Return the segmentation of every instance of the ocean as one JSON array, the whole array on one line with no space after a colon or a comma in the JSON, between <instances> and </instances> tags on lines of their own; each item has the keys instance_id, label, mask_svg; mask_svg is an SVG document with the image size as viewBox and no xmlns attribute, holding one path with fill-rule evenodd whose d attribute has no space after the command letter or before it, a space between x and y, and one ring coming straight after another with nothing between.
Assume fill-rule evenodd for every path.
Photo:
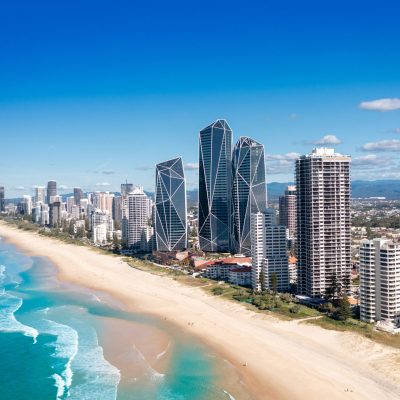
<instances>
[{"instance_id":1,"label":"ocean","mask_svg":"<svg viewBox=\"0 0 400 400\"><path fill-rule=\"evenodd\" d=\"M187 332L183 332L165 320L142 314L129 312L119 303L105 294L62 282L57 279L55 267L45 258L30 257L0 238L0 399L5 400L45 400L49 399L106 400L110 399L127 400L163 400L206 399L214 400L233 399L232 390L243 395L235 395L236 400L247 398L245 388L238 390L239 380L232 366ZM155 356L150 357L156 346L161 347Z\"/></svg>"}]
</instances>

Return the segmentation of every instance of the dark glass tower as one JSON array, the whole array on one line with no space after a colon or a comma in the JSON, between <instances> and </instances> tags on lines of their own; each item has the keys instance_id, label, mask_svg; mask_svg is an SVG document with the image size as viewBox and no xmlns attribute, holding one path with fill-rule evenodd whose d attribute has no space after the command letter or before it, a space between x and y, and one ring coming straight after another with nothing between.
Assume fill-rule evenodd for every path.
<instances>
[{"instance_id":1,"label":"dark glass tower","mask_svg":"<svg viewBox=\"0 0 400 400\"><path fill-rule=\"evenodd\" d=\"M231 187L231 159L232 131L225 120L218 120L200 131L199 138L199 215L198 219L199 233L199 241L201 250L209 252L228 252L230 249L229 237L230 231L230 209Z\"/></svg>"},{"instance_id":2,"label":"dark glass tower","mask_svg":"<svg viewBox=\"0 0 400 400\"><path fill-rule=\"evenodd\" d=\"M264 154L264 146L252 139L247 137L241 137L236 144L233 152L232 169L232 209L231 214L232 218L231 231L232 229L231 242L233 252L251 255L251 245L250 230L251 214L265 211L267 203L266 198L266 184Z\"/></svg>"},{"instance_id":3,"label":"dark glass tower","mask_svg":"<svg viewBox=\"0 0 400 400\"><path fill-rule=\"evenodd\" d=\"M156 164L155 212L155 225L156 247L157 251L179 251L187 248L187 218L186 195L186 185L182 161L181 157Z\"/></svg>"},{"instance_id":4,"label":"dark glass tower","mask_svg":"<svg viewBox=\"0 0 400 400\"><path fill-rule=\"evenodd\" d=\"M57 185L55 181L49 181L47 185L47 203L50 204L51 197L56 196L57 194Z\"/></svg>"},{"instance_id":5,"label":"dark glass tower","mask_svg":"<svg viewBox=\"0 0 400 400\"><path fill-rule=\"evenodd\" d=\"M76 205L80 205L80 201L83 197L83 192L81 188L76 187L75 189L74 187L74 200Z\"/></svg>"}]
</instances>

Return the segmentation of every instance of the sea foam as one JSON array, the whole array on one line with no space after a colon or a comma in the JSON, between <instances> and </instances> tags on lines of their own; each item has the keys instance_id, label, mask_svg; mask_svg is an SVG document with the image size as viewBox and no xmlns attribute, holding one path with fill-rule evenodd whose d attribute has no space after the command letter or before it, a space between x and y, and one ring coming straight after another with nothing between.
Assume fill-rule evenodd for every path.
<instances>
[{"instance_id":1,"label":"sea foam","mask_svg":"<svg viewBox=\"0 0 400 400\"><path fill-rule=\"evenodd\" d=\"M67 325L61 324L51 320L43 319L40 323L40 327L39 329L41 333L50 334L56 336L57 338L55 342L48 345L54 347L53 357L59 358L67 360L63 371L59 374L54 374L53 377L55 380L56 385L58 389L57 394L57 399L61 398L66 390L68 391L71 386L73 374L72 363L78 351L78 334L76 330Z\"/></svg>"},{"instance_id":2,"label":"sea foam","mask_svg":"<svg viewBox=\"0 0 400 400\"><path fill-rule=\"evenodd\" d=\"M85 400L102 398L111 400L116 399L118 387L121 376L119 370L111 364L104 358L103 349L99 344L96 330L92 327L81 320L75 320L73 324L74 328L79 332L79 345L78 352L73 363L73 367L75 372L84 378L83 382L77 385L73 385L70 391L70 399Z\"/></svg>"},{"instance_id":3,"label":"sea foam","mask_svg":"<svg viewBox=\"0 0 400 400\"><path fill-rule=\"evenodd\" d=\"M14 314L23 305L23 300L20 298L12 295L3 290L3 291L0 295L0 331L7 332L20 332L27 336L32 337L35 344L37 337L39 335L38 331L32 327L23 324L16 319Z\"/></svg>"}]
</instances>

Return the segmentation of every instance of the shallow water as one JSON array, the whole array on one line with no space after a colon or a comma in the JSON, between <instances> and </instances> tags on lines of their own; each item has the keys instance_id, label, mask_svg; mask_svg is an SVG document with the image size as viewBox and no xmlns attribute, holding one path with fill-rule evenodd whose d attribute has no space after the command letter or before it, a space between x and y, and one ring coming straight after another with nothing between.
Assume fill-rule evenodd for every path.
<instances>
[{"instance_id":1,"label":"shallow water","mask_svg":"<svg viewBox=\"0 0 400 400\"><path fill-rule=\"evenodd\" d=\"M236 389L235 398L245 399L245 388L238 389L238 378L231 367L204 345L188 334L180 331L166 321L138 313L127 312L118 302L101 293L59 282L53 265L44 258L29 257L0 239L0 391L2 400L49 399L105 399L131 400L232 399L229 393ZM139 372L134 376L128 375L124 368L120 369L104 356L112 353L107 344L118 340L118 333L110 329L110 323L129 327L128 340L121 335L119 350L126 344L126 353L131 358L122 361L121 365L135 364L133 370ZM152 363L144 354L153 346L152 338L158 335L167 343L155 356ZM230 388L228 382L235 382L235 389ZM162 371L156 369L162 362ZM113 332L110 338L108 332Z\"/></svg>"}]
</instances>

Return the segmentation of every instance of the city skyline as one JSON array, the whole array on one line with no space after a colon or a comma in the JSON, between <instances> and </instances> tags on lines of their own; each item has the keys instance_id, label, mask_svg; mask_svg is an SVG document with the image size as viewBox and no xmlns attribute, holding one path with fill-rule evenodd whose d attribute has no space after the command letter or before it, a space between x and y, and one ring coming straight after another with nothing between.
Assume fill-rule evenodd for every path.
<instances>
[{"instance_id":1,"label":"city skyline","mask_svg":"<svg viewBox=\"0 0 400 400\"><path fill-rule=\"evenodd\" d=\"M79 5L79 13L74 2L67 7L44 2L34 7L28 3L4 5L5 20L0 28L2 59L0 70L0 130L2 147L9 149L0 160L1 183L12 197L18 197L35 185L42 185L49 179L57 180L60 188L78 186L91 191L104 188L115 191L125 179L148 190L154 180L154 165L172 153L182 156L187 168L188 190L196 186L197 134L200 128L219 118L227 120L235 133L235 141L241 136L248 136L265 145L269 181L293 182L293 160L297 155L307 153L313 145L337 146L339 152L354 156L353 179L399 178L400 120L399 80L400 56L397 50L399 37L396 18L398 7L394 2L384 2L379 8L366 4L361 9L353 3L343 7L329 8L315 2L305 5L289 1L290 14L271 2L252 2L243 7L212 3L212 10L225 16L224 21L217 26L207 17L211 7L207 2L199 9L189 5L159 4L153 9L144 4L122 4L111 11L102 5ZM142 151L130 156L140 146Z\"/></svg>"}]
</instances>

